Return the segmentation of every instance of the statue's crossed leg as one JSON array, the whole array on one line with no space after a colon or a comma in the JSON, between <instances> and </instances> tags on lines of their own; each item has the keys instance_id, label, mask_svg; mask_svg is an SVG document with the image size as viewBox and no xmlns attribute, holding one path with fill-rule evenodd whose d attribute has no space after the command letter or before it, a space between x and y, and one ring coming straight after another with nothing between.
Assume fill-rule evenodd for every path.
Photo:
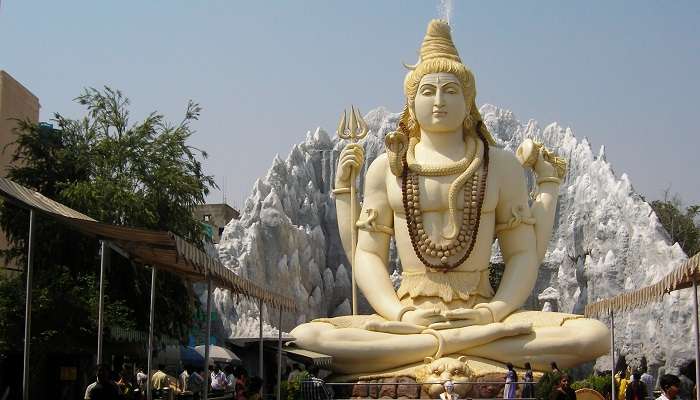
<instances>
[{"instance_id":1,"label":"statue's crossed leg","mask_svg":"<svg viewBox=\"0 0 700 400\"><path fill-rule=\"evenodd\" d=\"M414 334L400 334L372 331L359 328L338 328L329 322L313 322L301 325L292 331L296 344L303 348L333 356L337 372L358 373L387 370L422 361L425 357L458 354L479 357L503 363L510 362L520 366L528 360L535 369L545 370L551 361L555 361L564 367L578 362L582 355L601 355L607 352L607 328L598 321L584 318L572 319L563 318L559 326L534 326L521 317L509 322L503 322L437 331L429 330Z\"/></svg>"}]
</instances>

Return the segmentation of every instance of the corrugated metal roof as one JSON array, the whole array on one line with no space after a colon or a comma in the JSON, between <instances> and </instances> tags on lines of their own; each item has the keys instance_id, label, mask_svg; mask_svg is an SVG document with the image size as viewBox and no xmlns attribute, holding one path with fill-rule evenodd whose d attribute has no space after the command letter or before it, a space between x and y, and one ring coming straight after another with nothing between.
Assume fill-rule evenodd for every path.
<instances>
[{"instance_id":1,"label":"corrugated metal roof","mask_svg":"<svg viewBox=\"0 0 700 400\"><path fill-rule=\"evenodd\" d=\"M286 347L282 350L289 355L295 355L302 358L310 361L316 366L327 369L331 369L333 360L331 356L315 352L294 347Z\"/></svg>"},{"instance_id":2,"label":"corrugated metal roof","mask_svg":"<svg viewBox=\"0 0 700 400\"><path fill-rule=\"evenodd\" d=\"M0 177L0 191L11 201L20 203L20 206L24 205L45 213L58 215L70 218L93 221L95 220L85 215L62 204L48 198L39 193L18 184L8 179Z\"/></svg>"},{"instance_id":3,"label":"corrugated metal roof","mask_svg":"<svg viewBox=\"0 0 700 400\"><path fill-rule=\"evenodd\" d=\"M273 292L237 275L222 264L218 259L211 257L191 243L171 232L159 231L108 224L97 221L77 211L7 179L0 177L0 194L11 202L23 208L29 208L60 221L85 234L110 242L120 248L134 260L145 265L149 265L178 274L192 281L205 281L209 272L214 283L233 292L258 299L275 308L281 308L287 311L296 311L296 305L292 299Z\"/></svg>"}]
</instances>

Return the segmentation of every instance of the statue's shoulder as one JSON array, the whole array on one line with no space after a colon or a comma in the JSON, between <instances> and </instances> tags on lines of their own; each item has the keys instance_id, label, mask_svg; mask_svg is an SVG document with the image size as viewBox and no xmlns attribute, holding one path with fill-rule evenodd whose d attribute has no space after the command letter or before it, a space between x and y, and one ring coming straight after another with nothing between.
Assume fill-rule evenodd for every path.
<instances>
[{"instance_id":1,"label":"statue's shoulder","mask_svg":"<svg viewBox=\"0 0 700 400\"><path fill-rule=\"evenodd\" d=\"M388 168L388 157L386 153L381 153L371 162L370 167L371 168Z\"/></svg>"},{"instance_id":2,"label":"statue's shoulder","mask_svg":"<svg viewBox=\"0 0 700 400\"><path fill-rule=\"evenodd\" d=\"M375 158L370 164L368 169L367 176L372 175L384 177L386 173L390 173L389 166L388 158L386 153L382 153Z\"/></svg>"},{"instance_id":3,"label":"statue's shoulder","mask_svg":"<svg viewBox=\"0 0 700 400\"><path fill-rule=\"evenodd\" d=\"M391 173L389 167L388 159L386 153L382 153L373 160L370 164L365 177L368 187L383 187L385 180L386 176Z\"/></svg>"},{"instance_id":4,"label":"statue's shoulder","mask_svg":"<svg viewBox=\"0 0 700 400\"><path fill-rule=\"evenodd\" d=\"M523 168L513 152L494 146L489 148L489 171L494 171L500 176L505 177L512 176L523 177Z\"/></svg>"}]
</instances>

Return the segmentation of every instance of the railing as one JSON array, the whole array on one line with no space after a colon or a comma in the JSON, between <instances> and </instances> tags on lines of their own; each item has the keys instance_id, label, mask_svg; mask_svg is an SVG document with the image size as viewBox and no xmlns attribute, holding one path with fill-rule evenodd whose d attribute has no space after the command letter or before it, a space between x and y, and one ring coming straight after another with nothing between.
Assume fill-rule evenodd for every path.
<instances>
[{"instance_id":1,"label":"railing","mask_svg":"<svg viewBox=\"0 0 700 400\"><path fill-rule=\"evenodd\" d=\"M398 387L420 387L426 385L443 385L445 382L425 382L421 383L413 382L367 382L343 383L327 383L322 380L317 378L301 382L301 389L302 399L307 400L323 400L353 398L378 398L387 396L381 393L381 386L395 386L394 395L398 395ZM502 381L493 382L489 381L479 381L457 382L453 382L456 392L459 386L464 385L477 386L480 388L486 388L491 396L487 397L477 397L469 396L469 400L483 400L496 399L503 400L503 396L498 396L506 382ZM515 385L532 385L533 395L536 382L521 382L509 383ZM512 397L513 400L537 400L533 397ZM354 390L360 387L359 392L367 392L366 396L357 396ZM412 391L419 396L422 394L420 388L416 388ZM336 393L341 395L336 397Z\"/></svg>"}]
</instances>

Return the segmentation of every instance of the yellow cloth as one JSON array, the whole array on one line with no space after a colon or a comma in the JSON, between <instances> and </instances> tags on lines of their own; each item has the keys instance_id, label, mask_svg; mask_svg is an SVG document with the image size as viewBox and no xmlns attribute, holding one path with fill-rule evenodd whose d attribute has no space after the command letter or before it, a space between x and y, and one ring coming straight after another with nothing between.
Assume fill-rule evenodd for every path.
<instances>
[{"instance_id":1,"label":"yellow cloth","mask_svg":"<svg viewBox=\"0 0 700 400\"><path fill-rule=\"evenodd\" d=\"M169 386L169 380L167 374L159 370L157 370L153 375L151 379L151 384L152 388L157 389L161 389L168 388Z\"/></svg>"},{"instance_id":2,"label":"yellow cloth","mask_svg":"<svg viewBox=\"0 0 700 400\"><path fill-rule=\"evenodd\" d=\"M626 393L626 389L629 382L629 380L625 379L621 379L619 375L617 375L615 379L618 389L617 399L625 399Z\"/></svg>"}]
</instances>

